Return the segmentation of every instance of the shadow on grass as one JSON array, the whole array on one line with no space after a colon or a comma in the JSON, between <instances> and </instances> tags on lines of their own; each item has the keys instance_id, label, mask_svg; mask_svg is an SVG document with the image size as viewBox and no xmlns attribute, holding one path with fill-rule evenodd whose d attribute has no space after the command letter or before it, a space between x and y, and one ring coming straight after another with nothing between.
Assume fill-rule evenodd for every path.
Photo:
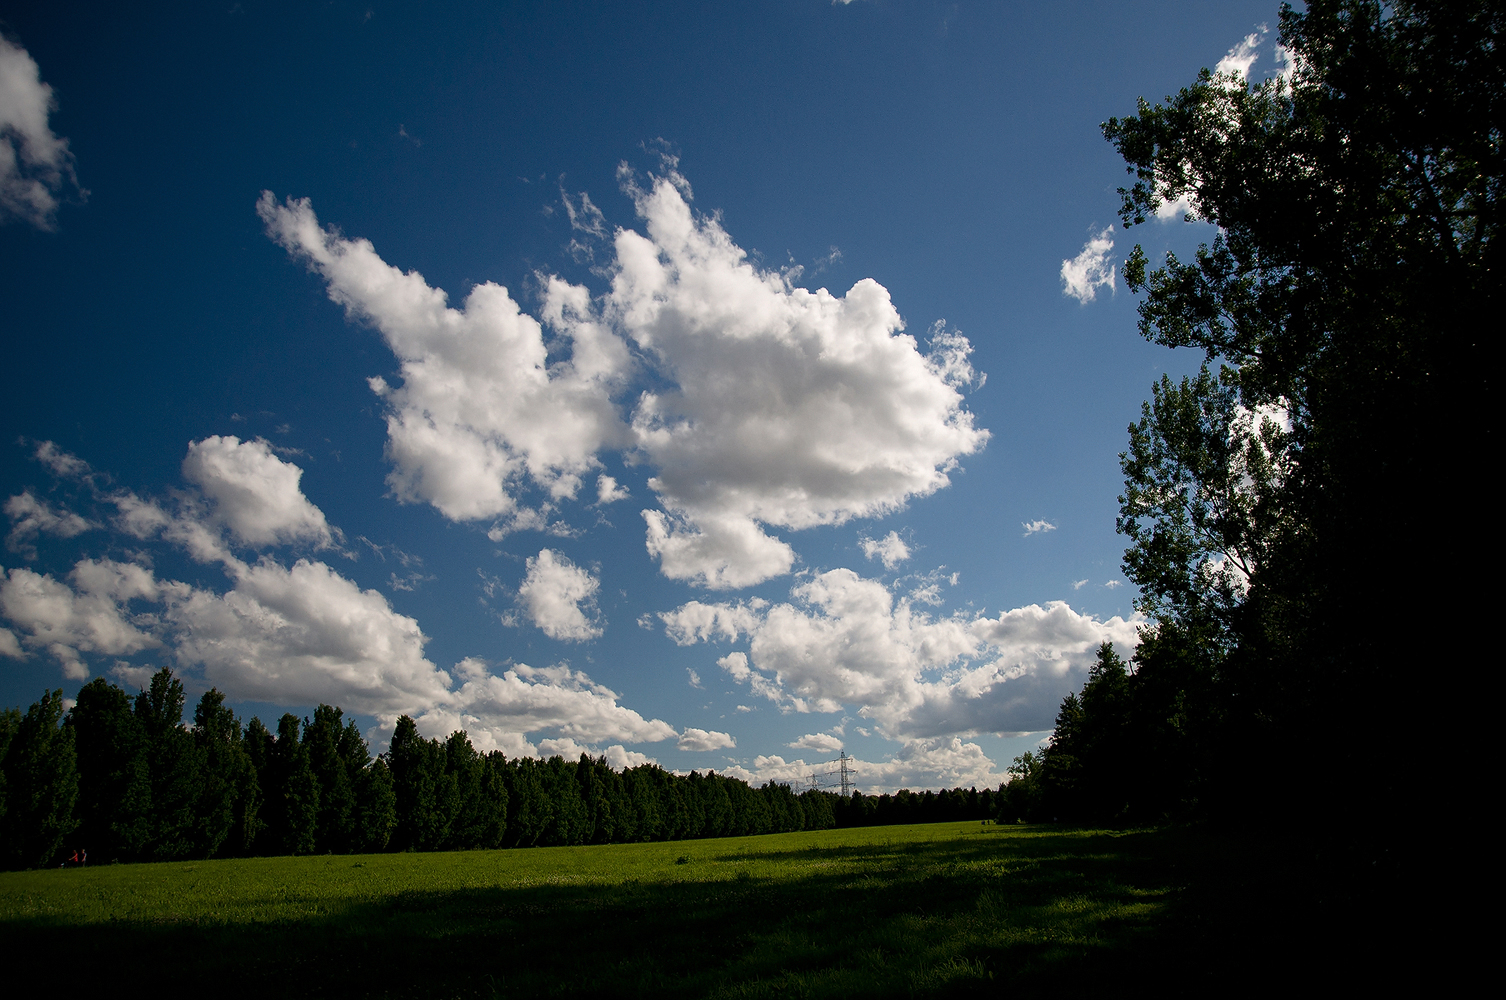
<instances>
[{"instance_id":1,"label":"shadow on grass","mask_svg":"<svg viewBox=\"0 0 1506 1000\"><path fill-rule=\"evenodd\" d=\"M381 900L338 904L326 915L295 922L206 925L123 923L63 926L43 919L0 925L9 977L34 972L52 983L100 991L149 978L152 991L208 987L220 995L743 997L950 996L993 994L1002 988L1071 994L1132 983L1170 993L1204 991L1254 961L1258 942L1249 936L1269 907L1248 890L1253 870L1237 848L1213 847L1182 832L1082 835L1068 831L1039 837L981 837L950 841L801 850L776 855L730 852L677 873L684 881L607 886L548 886L399 893ZM755 862L772 862L770 879L748 874Z\"/></svg>"}]
</instances>

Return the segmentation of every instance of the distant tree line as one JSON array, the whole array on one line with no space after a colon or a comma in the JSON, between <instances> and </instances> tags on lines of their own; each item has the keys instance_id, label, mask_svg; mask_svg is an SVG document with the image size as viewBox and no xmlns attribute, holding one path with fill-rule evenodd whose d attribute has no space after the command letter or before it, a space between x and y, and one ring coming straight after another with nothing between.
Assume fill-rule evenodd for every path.
<instances>
[{"instance_id":1,"label":"distant tree line","mask_svg":"<svg viewBox=\"0 0 1506 1000\"><path fill-rule=\"evenodd\" d=\"M675 775L652 763L616 771L602 758L507 758L501 752L479 753L462 730L443 740L421 738L411 717L400 718L386 754L373 757L357 727L337 708L320 705L309 720L283 714L274 733L255 717L244 727L216 689L201 696L189 727L184 725L185 691L166 667L135 697L100 677L85 685L65 712L61 691L49 693L23 713L14 709L0 713L0 867L46 866L86 849L90 864L236 856L481 849L735 836L861 825L992 817L996 793L967 790L846 797L814 788L798 794L786 784L768 783L759 788L712 772Z\"/></svg>"},{"instance_id":2,"label":"distant tree line","mask_svg":"<svg viewBox=\"0 0 1506 1000\"><path fill-rule=\"evenodd\" d=\"M831 794L835 823L837 828L999 819L1003 793L1002 790L973 788L915 792L903 788L894 794L866 795L856 791L846 797Z\"/></svg>"}]
</instances>

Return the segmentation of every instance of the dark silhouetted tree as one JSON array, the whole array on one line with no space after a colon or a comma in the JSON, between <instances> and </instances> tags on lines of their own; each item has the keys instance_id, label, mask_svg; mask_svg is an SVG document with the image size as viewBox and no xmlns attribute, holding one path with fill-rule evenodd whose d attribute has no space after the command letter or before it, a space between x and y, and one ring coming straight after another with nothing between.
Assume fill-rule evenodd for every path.
<instances>
[{"instance_id":1,"label":"dark silhouetted tree","mask_svg":"<svg viewBox=\"0 0 1506 1000\"><path fill-rule=\"evenodd\" d=\"M244 854L249 850L258 830L261 794L255 770L244 746L240 722L224 703L224 695L212 687L201 698L195 710L193 734L200 765L194 841L196 855L206 857L222 854Z\"/></svg>"},{"instance_id":2,"label":"dark silhouetted tree","mask_svg":"<svg viewBox=\"0 0 1506 1000\"><path fill-rule=\"evenodd\" d=\"M341 710L321 703L316 709L312 719L306 722L302 739L311 767L319 786L319 804L315 838L318 852L344 853L350 850L355 837L356 810L355 775L360 766L353 770L348 758L351 748L341 746L347 735Z\"/></svg>"},{"instance_id":3,"label":"dark silhouetted tree","mask_svg":"<svg viewBox=\"0 0 1506 1000\"><path fill-rule=\"evenodd\" d=\"M98 677L82 686L65 722L74 733L79 779L79 796L76 809L79 825L73 838L98 863L135 860L145 855L152 833L151 779L143 730L133 711L131 698L122 689Z\"/></svg>"},{"instance_id":4,"label":"dark silhouetted tree","mask_svg":"<svg viewBox=\"0 0 1506 1000\"><path fill-rule=\"evenodd\" d=\"M396 799L391 773L386 760L379 757L359 772L356 789L357 809L356 831L353 850L363 853L373 853L386 850L397 822Z\"/></svg>"},{"instance_id":5,"label":"dark silhouetted tree","mask_svg":"<svg viewBox=\"0 0 1506 1000\"><path fill-rule=\"evenodd\" d=\"M300 719L288 712L280 718L277 737L271 746L267 768L271 778L265 792L269 841L262 853L309 854L316 849L319 812L319 784L311 764L309 753L300 740Z\"/></svg>"},{"instance_id":6,"label":"dark silhouetted tree","mask_svg":"<svg viewBox=\"0 0 1506 1000\"><path fill-rule=\"evenodd\" d=\"M141 729L151 791L150 828L145 854L153 860L171 860L201 855L196 821L200 798L201 755L192 734L183 727L184 688L168 668L162 668L151 679L147 688L136 695L133 704L133 713Z\"/></svg>"},{"instance_id":7,"label":"dark silhouetted tree","mask_svg":"<svg viewBox=\"0 0 1506 1000\"><path fill-rule=\"evenodd\" d=\"M44 866L51 862L75 827L74 809L79 791L73 730L61 725L63 714L61 689L46 694L23 715L12 710L0 717L0 772L3 776L4 807L0 817L0 863L9 868Z\"/></svg>"},{"instance_id":8,"label":"dark silhouetted tree","mask_svg":"<svg viewBox=\"0 0 1506 1000\"><path fill-rule=\"evenodd\" d=\"M1135 176L1120 213L1127 228L1181 198L1219 231L1189 262L1170 255L1155 269L1138 246L1124 266L1128 285L1141 294L1141 332L1157 344L1201 349L1212 367L1179 384L1163 379L1131 435L1119 528L1131 539L1124 565L1156 627L1155 638L1137 659L1135 727L1153 729L1157 756L1175 741L1165 801L1194 802L1200 810L1239 815L1263 808L1254 788L1294 745L1322 763L1285 784L1290 807L1347 836L1385 835L1393 803L1427 783L1379 755L1397 720L1443 710L1442 688L1418 680L1419 667L1436 659L1436 634L1426 614L1440 580L1468 593L1484 584L1482 564L1435 540L1436 517L1477 533L1493 524L1486 475L1494 425L1487 332L1500 312L1506 97L1505 10L1488 0L1435 3L1309 0L1303 11L1282 8L1280 40L1291 54L1290 72L1262 81L1204 73L1175 97L1103 126ZM1384 608L1407 608L1381 628L1356 627Z\"/></svg>"}]
</instances>

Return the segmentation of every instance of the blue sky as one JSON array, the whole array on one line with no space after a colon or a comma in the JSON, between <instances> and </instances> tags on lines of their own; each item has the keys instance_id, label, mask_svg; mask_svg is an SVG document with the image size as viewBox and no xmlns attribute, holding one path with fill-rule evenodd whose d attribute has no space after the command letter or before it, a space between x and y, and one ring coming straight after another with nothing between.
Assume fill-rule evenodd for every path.
<instances>
[{"instance_id":1,"label":"blue sky","mask_svg":"<svg viewBox=\"0 0 1506 1000\"><path fill-rule=\"evenodd\" d=\"M0 694L9 706L104 675L132 690L155 667L171 664L195 694L215 684L247 718L335 703L356 714L377 746L405 711L431 736L465 727L479 746L519 753L589 752L761 779L799 780L845 748L867 790L997 783L1012 757L1037 743L1105 638L1132 647L1136 621L1114 525L1125 431L1159 374L1192 371L1200 358L1143 343L1116 267L1137 241L1153 256L1207 239L1207 227L1175 218L1112 232L1124 169L1097 126L1191 82L1199 68L1242 57L1256 76L1275 70L1275 3L1040 4L794 0L736 4L152 5L0 4L0 281L5 359L0 465L9 533L0 556Z\"/></svg>"}]
</instances>

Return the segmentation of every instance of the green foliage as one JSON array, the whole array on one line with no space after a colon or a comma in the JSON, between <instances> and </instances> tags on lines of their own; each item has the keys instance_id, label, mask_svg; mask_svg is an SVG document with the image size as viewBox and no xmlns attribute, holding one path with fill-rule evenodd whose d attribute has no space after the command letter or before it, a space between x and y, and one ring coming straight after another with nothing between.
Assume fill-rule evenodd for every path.
<instances>
[{"instance_id":1,"label":"green foliage","mask_svg":"<svg viewBox=\"0 0 1506 1000\"><path fill-rule=\"evenodd\" d=\"M444 744L446 773L453 778L459 803L444 846L449 850L489 849L501 847L507 824L507 792L499 773L500 755L495 758L483 757L474 750L465 732L457 730Z\"/></svg>"},{"instance_id":2,"label":"green foliage","mask_svg":"<svg viewBox=\"0 0 1506 1000\"><path fill-rule=\"evenodd\" d=\"M1137 425L1131 425L1129 450L1122 456L1126 484L1116 528L1132 542L1123 559L1125 572L1140 588L1139 609L1157 620L1205 617L1229 629L1251 579L1261 576L1271 556L1294 528L1284 505L1287 478L1296 459L1295 440L1270 414L1255 414L1238 403L1238 375L1226 366L1216 378L1205 365L1197 377L1176 383L1163 376Z\"/></svg>"},{"instance_id":3,"label":"green foliage","mask_svg":"<svg viewBox=\"0 0 1506 1000\"><path fill-rule=\"evenodd\" d=\"M148 688L135 697L132 710L141 730L150 788L151 803L148 839L144 847L145 855L154 860L168 860L204 855L195 836L201 767L201 755L192 734L183 728L184 688L167 667L152 676Z\"/></svg>"},{"instance_id":4,"label":"green foliage","mask_svg":"<svg viewBox=\"0 0 1506 1000\"><path fill-rule=\"evenodd\" d=\"M390 744L388 760L392 773L398 819L391 845L397 850L426 850L441 842L449 824L440 811L440 785L444 777L442 752L421 738L412 719L405 715L399 719Z\"/></svg>"}]
</instances>

